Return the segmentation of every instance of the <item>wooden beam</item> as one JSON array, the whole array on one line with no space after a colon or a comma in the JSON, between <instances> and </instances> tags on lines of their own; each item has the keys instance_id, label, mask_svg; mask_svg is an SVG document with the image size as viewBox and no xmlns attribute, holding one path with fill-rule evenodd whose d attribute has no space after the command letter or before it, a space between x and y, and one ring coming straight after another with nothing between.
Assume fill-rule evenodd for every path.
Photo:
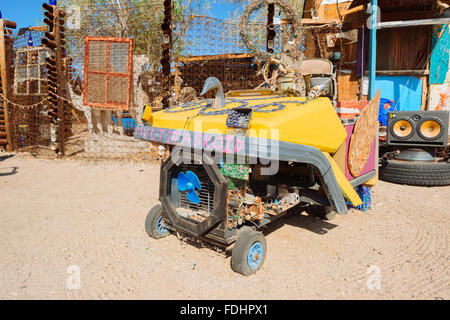
<instances>
[{"instance_id":1,"label":"wooden beam","mask_svg":"<svg viewBox=\"0 0 450 320\"><path fill-rule=\"evenodd\" d=\"M29 27L28 29L32 31L47 31L48 29L46 25L41 26Z\"/></svg>"},{"instance_id":2,"label":"wooden beam","mask_svg":"<svg viewBox=\"0 0 450 320\"><path fill-rule=\"evenodd\" d=\"M430 74L429 70L377 70L376 73L378 75L390 75L395 76L406 75L410 75L425 76ZM368 71L366 71L365 74L368 75Z\"/></svg>"},{"instance_id":3,"label":"wooden beam","mask_svg":"<svg viewBox=\"0 0 450 320\"><path fill-rule=\"evenodd\" d=\"M0 72L2 80L2 92L4 97L8 99L8 82L6 60L6 51L4 33L5 33L4 24L4 20L0 18ZM10 128L8 106L7 100L3 100L3 108L5 124L6 131L7 137L7 144L6 151L9 152L13 151L12 148L12 138Z\"/></svg>"},{"instance_id":4,"label":"wooden beam","mask_svg":"<svg viewBox=\"0 0 450 320\"><path fill-rule=\"evenodd\" d=\"M230 54L210 55L197 56L189 57L180 57L178 60L181 62L191 62L198 61L211 60L232 59L240 59L251 58L255 56L252 54L246 53L242 53L244 54Z\"/></svg>"},{"instance_id":5,"label":"wooden beam","mask_svg":"<svg viewBox=\"0 0 450 320\"><path fill-rule=\"evenodd\" d=\"M427 11L421 10L416 10L414 11L404 11L386 12L382 11L381 16L381 23L387 22L400 21L422 20L427 19L432 19L432 12L428 10ZM349 10L344 16L344 28L360 28L366 24L368 16L367 17L366 12L362 6Z\"/></svg>"},{"instance_id":6,"label":"wooden beam","mask_svg":"<svg viewBox=\"0 0 450 320\"><path fill-rule=\"evenodd\" d=\"M329 24L333 24L340 25L341 23L339 19L325 18L319 18L317 19L303 19L301 20L303 25L316 25Z\"/></svg>"},{"instance_id":7,"label":"wooden beam","mask_svg":"<svg viewBox=\"0 0 450 320\"><path fill-rule=\"evenodd\" d=\"M421 77L422 81L422 96L421 111L423 111L427 110L428 99L428 95L429 81L428 82L429 77L427 76L423 76Z\"/></svg>"}]
</instances>

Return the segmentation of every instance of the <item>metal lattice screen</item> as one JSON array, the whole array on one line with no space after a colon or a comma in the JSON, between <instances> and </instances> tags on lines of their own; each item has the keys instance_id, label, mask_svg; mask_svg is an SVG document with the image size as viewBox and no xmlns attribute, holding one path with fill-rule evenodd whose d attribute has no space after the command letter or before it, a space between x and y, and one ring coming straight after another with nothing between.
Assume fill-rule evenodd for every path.
<instances>
[{"instance_id":1,"label":"metal lattice screen","mask_svg":"<svg viewBox=\"0 0 450 320\"><path fill-rule=\"evenodd\" d=\"M207 56L202 56L180 59L180 66L178 66L179 74L183 82L183 87L190 87L194 88L197 94L201 92L204 83L207 78L211 76L218 78L221 82L225 91L241 89L252 89L256 87L265 80L258 73L258 65L255 61L255 57L250 54L223 54L225 55Z\"/></svg>"},{"instance_id":2,"label":"metal lattice screen","mask_svg":"<svg viewBox=\"0 0 450 320\"><path fill-rule=\"evenodd\" d=\"M130 106L133 68L133 39L117 38L86 37L85 41L84 92L84 104L94 107L108 109L116 109L129 110Z\"/></svg>"},{"instance_id":3,"label":"metal lattice screen","mask_svg":"<svg viewBox=\"0 0 450 320\"><path fill-rule=\"evenodd\" d=\"M49 56L48 49L44 47L24 47L26 48L17 49L15 53L15 66L14 89L14 94L17 96L39 96L47 92L47 85L46 81L47 77L47 72L45 64L45 59Z\"/></svg>"},{"instance_id":4,"label":"metal lattice screen","mask_svg":"<svg viewBox=\"0 0 450 320\"><path fill-rule=\"evenodd\" d=\"M47 69L45 64L45 60L49 55L48 49L40 45L44 33L39 31L28 31L19 30L18 33L12 36L14 40L11 51L12 61L12 75L10 84L12 89L12 93L11 98L15 104L9 105L12 138L14 148L22 150L22 148L29 150L39 146L48 146L50 142L50 135L49 120L47 115L48 107L48 102L40 103L47 95L48 90L47 77Z\"/></svg>"}]
</instances>

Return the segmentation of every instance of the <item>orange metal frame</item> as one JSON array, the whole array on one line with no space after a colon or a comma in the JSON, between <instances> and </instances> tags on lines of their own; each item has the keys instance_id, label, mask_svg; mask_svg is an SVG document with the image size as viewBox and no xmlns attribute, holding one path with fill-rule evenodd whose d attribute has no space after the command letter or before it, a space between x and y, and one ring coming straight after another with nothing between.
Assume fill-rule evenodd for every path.
<instances>
[{"instance_id":1,"label":"orange metal frame","mask_svg":"<svg viewBox=\"0 0 450 320\"><path fill-rule=\"evenodd\" d=\"M85 40L84 75L83 102L84 105L98 108L111 109L116 109L129 110L131 102L131 93L133 70L133 39L126 38L104 37L95 37L87 36ZM110 43L115 42L129 43L128 68L128 73L117 73L109 72L110 68ZM99 71L89 71L89 52L90 42L97 41L107 42L107 72ZM97 103L88 101L87 97L88 79L88 74L96 74L105 75L106 79L105 99L105 103ZM126 104L108 101L108 82L109 76L114 76L128 78L127 102Z\"/></svg>"}]
</instances>

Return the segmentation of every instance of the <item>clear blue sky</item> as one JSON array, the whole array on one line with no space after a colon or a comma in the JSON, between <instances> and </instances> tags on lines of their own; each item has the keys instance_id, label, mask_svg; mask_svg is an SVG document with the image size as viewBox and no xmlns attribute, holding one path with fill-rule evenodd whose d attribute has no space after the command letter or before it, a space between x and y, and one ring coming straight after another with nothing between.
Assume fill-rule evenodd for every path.
<instances>
[{"instance_id":1,"label":"clear blue sky","mask_svg":"<svg viewBox=\"0 0 450 320\"><path fill-rule=\"evenodd\" d=\"M228 3L224 3L223 4L221 0L216 0L217 3L211 9L211 16L212 16L219 19L225 19L229 18L230 14L232 14L237 7L237 5Z\"/></svg>"},{"instance_id":2,"label":"clear blue sky","mask_svg":"<svg viewBox=\"0 0 450 320\"><path fill-rule=\"evenodd\" d=\"M3 18L16 22L19 28L23 27L36 26L38 18L41 24L42 20L42 13L41 9L43 2L42 0L0 0L0 10L2 13Z\"/></svg>"},{"instance_id":3,"label":"clear blue sky","mask_svg":"<svg viewBox=\"0 0 450 320\"><path fill-rule=\"evenodd\" d=\"M38 25L37 24L37 19L41 25L43 18L41 8L44 1L42 0L0 0L0 10L4 18L17 22L18 28ZM222 0L216 0L217 4L211 9L211 16L221 19L226 19L229 15L237 6L227 3L222 3Z\"/></svg>"}]
</instances>

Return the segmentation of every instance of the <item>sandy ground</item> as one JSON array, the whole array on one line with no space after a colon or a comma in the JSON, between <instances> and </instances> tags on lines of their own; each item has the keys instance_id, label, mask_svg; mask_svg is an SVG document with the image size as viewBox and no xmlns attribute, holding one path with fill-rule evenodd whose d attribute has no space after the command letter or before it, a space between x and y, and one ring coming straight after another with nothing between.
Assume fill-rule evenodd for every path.
<instances>
[{"instance_id":1,"label":"sandy ground","mask_svg":"<svg viewBox=\"0 0 450 320\"><path fill-rule=\"evenodd\" d=\"M324 222L301 212L282 218L265 231L268 247L266 262L262 270L254 276L244 277L231 271L229 257L208 247L194 246L172 236L159 240L149 239L144 230L144 221L147 211L157 203L159 172L158 165L149 163L73 161L69 160L46 160L18 155L7 157L0 155L0 299L304 299L450 299L449 272L449 229L450 187L438 188L424 188L395 185L382 182L374 189L375 208L368 214L353 210L348 216L339 216L331 222ZM78 269L80 273L80 288L76 290Z\"/></svg>"}]
</instances>

